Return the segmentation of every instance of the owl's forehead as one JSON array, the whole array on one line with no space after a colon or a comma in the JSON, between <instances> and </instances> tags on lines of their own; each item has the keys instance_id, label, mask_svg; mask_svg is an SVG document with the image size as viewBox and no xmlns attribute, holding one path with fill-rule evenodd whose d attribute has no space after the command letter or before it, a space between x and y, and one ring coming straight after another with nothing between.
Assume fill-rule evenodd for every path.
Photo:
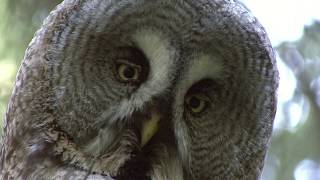
<instances>
[{"instance_id":1,"label":"owl's forehead","mask_svg":"<svg viewBox=\"0 0 320 180\"><path fill-rule=\"evenodd\" d=\"M178 41L184 45L192 47L193 43L198 46L202 44L207 45L216 39L223 39L228 33L234 29L239 30L242 23L243 19L250 19L250 16L241 19L238 14L241 14L244 10L239 4L229 0L210 1L206 0L199 1L185 0L170 1L160 0L155 1L151 0L123 1L109 1L93 0L92 2L88 1L87 2L83 9L88 17L75 17L79 24L85 24L87 28L92 28L94 32L109 33L126 34L134 32L138 29L147 29L145 28L160 30L173 40Z\"/></svg>"},{"instance_id":2,"label":"owl's forehead","mask_svg":"<svg viewBox=\"0 0 320 180\"><path fill-rule=\"evenodd\" d=\"M235 65L240 67L247 63L249 57L254 59L254 53L265 58L269 58L267 53L258 53L260 50L265 52L264 39L260 38L264 32L261 26L254 24L256 19L252 19L250 14L246 13L245 9L238 4L228 0L224 1L191 1L186 0L168 1L159 0L159 1L144 0L130 1L109 1L94 0L85 2L81 9L84 13L73 13L70 17L72 22L67 24L77 24L76 30L71 26L65 30L67 35L70 30L75 37L79 34L91 33L92 36L83 37L81 42L74 38L74 46L86 46L87 40L93 37L91 42L102 44L111 48L121 46L136 45L147 55L152 71L150 77L154 78L150 87L165 87L168 85L163 83L172 82L172 78L176 78L182 74L185 80L190 84L202 78L218 78L228 74L229 66ZM66 39L72 39L74 36L66 36ZM241 68L234 68L240 71Z\"/></svg>"},{"instance_id":3,"label":"owl's forehead","mask_svg":"<svg viewBox=\"0 0 320 180\"><path fill-rule=\"evenodd\" d=\"M183 86L189 87L195 82L201 79L209 78L210 79L216 79L221 78L223 70L223 62L222 57L215 54L204 51L192 51L184 56L174 45L170 43L170 39L158 31L146 29L142 29L135 32L132 36L132 38L137 46L144 52L148 59L151 69L150 80L155 84L153 85L160 84L164 88L171 85L169 83L173 80L174 76L180 76L184 81Z\"/></svg>"},{"instance_id":4,"label":"owl's forehead","mask_svg":"<svg viewBox=\"0 0 320 180\"><path fill-rule=\"evenodd\" d=\"M263 31L260 27L255 24L255 20L241 5L230 0L203 0L199 1L187 0L168 1L164 0L143 0L129 1L125 0L111 1L91 0L93 1L86 1L79 12L72 13L71 18L74 24L78 24L79 34L83 31L88 32L92 32L93 35L101 37L113 43L118 43L119 39L123 42L129 42L131 35L142 29L151 29L160 32L170 40L170 43L175 43L176 50L182 49L186 52L190 52L190 50L200 51L208 51L214 48L218 51L229 47L236 46L240 47L244 41L258 40L254 35ZM252 39L248 38L249 35Z\"/></svg>"}]
</instances>

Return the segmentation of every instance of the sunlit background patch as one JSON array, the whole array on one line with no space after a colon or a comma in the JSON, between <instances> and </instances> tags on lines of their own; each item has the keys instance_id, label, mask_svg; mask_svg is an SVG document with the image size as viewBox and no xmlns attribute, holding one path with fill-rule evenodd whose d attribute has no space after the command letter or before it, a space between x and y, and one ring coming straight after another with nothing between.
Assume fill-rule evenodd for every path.
<instances>
[{"instance_id":1,"label":"sunlit background patch","mask_svg":"<svg viewBox=\"0 0 320 180\"><path fill-rule=\"evenodd\" d=\"M320 180L320 174L320 94L320 13L319 9L320 5L320 1L316 0L307 0L303 1L293 0L241 0L246 5L265 27L273 45L276 49L278 54L277 58L280 75L280 83L277 115L274 124L273 137L271 141L271 146L261 180Z\"/></svg>"}]
</instances>

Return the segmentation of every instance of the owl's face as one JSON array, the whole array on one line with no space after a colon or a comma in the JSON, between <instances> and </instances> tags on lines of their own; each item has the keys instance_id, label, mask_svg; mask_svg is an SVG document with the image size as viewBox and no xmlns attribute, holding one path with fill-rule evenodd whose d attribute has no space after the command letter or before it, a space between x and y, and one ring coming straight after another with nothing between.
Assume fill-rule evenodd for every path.
<instances>
[{"instance_id":1,"label":"owl's face","mask_svg":"<svg viewBox=\"0 0 320 180\"><path fill-rule=\"evenodd\" d=\"M195 1L84 1L81 5L75 6L69 14L64 17L64 22L53 25L53 33L47 36L53 41L46 54L51 63L48 71L50 82L54 90L54 114L57 125L72 141L77 149L85 154L88 159L107 159L93 166L90 170L100 173L110 173L120 179L127 177L143 177L177 179L184 177L185 179L256 178L261 169L268 140L270 136L275 110L275 94L277 75L273 52L263 29L243 7L236 3L227 2L223 3ZM89 170L91 166L79 164L75 159L73 164Z\"/></svg>"}]
</instances>

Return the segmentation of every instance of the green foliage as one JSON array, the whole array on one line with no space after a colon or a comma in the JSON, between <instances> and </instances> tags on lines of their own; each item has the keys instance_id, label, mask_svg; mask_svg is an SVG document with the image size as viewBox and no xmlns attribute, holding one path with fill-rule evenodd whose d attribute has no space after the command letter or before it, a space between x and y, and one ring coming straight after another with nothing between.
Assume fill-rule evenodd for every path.
<instances>
[{"instance_id":1,"label":"green foliage","mask_svg":"<svg viewBox=\"0 0 320 180\"><path fill-rule=\"evenodd\" d=\"M63 0L52 0L48 1L32 0L25 1L17 0L2 0L0 4L0 15L1 19L0 24L0 117L1 121L0 126L0 135L2 131L2 120L4 116L7 106L8 101L13 87L16 74L19 66L24 55L25 50L31 40L35 31L39 28L41 24L44 19L48 14L56 5Z\"/></svg>"},{"instance_id":2,"label":"green foliage","mask_svg":"<svg viewBox=\"0 0 320 180\"><path fill-rule=\"evenodd\" d=\"M314 22L312 25L305 27L303 37L299 40L295 42L286 42L277 47L277 51L281 58L285 63L293 72L297 81L297 87L293 98L287 103L282 104L283 107L289 109L292 104L303 102L305 103L300 104L304 109L304 116L300 119L305 119L301 124L301 122L293 129L288 129L284 128L278 133L273 136L269 154L273 156L278 163L274 168L274 179L285 180L294 179L294 173L299 174L298 165L305 160L311 160L319 164L320 160L320 145L319 141L320 137L320 100L320 39L320 22ZM320 169L312 170L312 167L306 167L310 173L303 172L309 176L304 178L307 180L316 179L320 178L315 172L320 170ZM284 120L288 123L292 120L288 117ZM285 113L290 114L290 112Z\"/></svg>"}]
</instances>

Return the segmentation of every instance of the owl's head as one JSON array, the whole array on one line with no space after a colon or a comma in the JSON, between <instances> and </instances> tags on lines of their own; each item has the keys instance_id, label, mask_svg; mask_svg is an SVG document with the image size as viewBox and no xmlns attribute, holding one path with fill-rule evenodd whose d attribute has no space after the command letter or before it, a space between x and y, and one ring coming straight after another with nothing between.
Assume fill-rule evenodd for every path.
<instances>
[{"instance_id":1,"label":"owl's head","mask_svg":"<svg viewBox=\"0 0 320 180\"><path fill-rule=\"evenodd\" d=\"M69 140L76 151L85 156L85 161L75 155L73 159L61 158L66 163L99 173L110 173L120 179L126 177L151 177L151 179L246 179L255 178L259 175L272 129L276 106L276 92L278 77L274 53L264 29L250 13L237 2L226 0L206 0L196 1L188 0L168 1L142 0L122 1L89 0L85 1L65 0L48 18L31 45L35 49L29 55L41 58L31 58L30 63L39 64L42 74L46 79L50 100L48 105L52 119L50 123ZM62 151L63 157L67 156L68 151ZM99 163L89 166L96 159Z\"/></svg>"}]
</instances>

